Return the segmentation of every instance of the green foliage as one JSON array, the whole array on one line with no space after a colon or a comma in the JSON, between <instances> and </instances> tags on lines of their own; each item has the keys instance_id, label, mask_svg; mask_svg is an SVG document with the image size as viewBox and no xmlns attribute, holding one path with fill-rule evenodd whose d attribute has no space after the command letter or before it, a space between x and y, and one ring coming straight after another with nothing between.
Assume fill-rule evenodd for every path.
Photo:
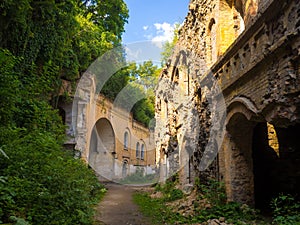
<instances>
[{"instance_id":1,"label":"green foliage","mask_svg":"<svg viewBox=\"0 0 300 225\"><path fill-rule=\"evenodd\" d=\"M212 179L208 180L209 181L205 184L202 184L199 179L198 177L195 181L195 185L197 189L201 194L201 197L206 199L209 200L210 203L214 205L221 205L226 204L227 199L226 197L225 188L224 184Z\"/></svg>"},{"instance_id":2,"label":"green foliage","mask_svg":"<svg viewBox=\"0 0 300 225\"><path fill-rule=\"evenodd\" d=\"M155 96L154 92L159 74L160 70L157 66L153 65L152 61L147 61L140 65L135 64L137 63L132 63L125 67L120 70L112 76L110 78L103 87L100 92L110 99L115 100L117 96L120 98L119 100L121 107L133 113L133 118L144 125L148 127L154 127L154 125L149 122L154 118L155 112ZM121 58L115 63L122 63L122 56ZM125 108L130 107L132 108Z\"/></svg>"},{"instance_id":3,"label":"green foliage","mask_svg":"<svg viewBox=\"0 0 300 225\"><path fill-rule=\"evenodd\" d=\"M87 0L85 1L78 1L78 3L82 9L84 9L85 14L83 15L91 14L91 21L98 26L104 28L104 30L108 31L112 33L119 39L121 39L121 35L124 31L124 23L127 22L129 12L126 5L123 0L106 1L96 0Z\"/></svg>"},{"instance_id":4,"label":"green foliage","mask_svg":"<svg viewBox=\"0 0 300 225\"><path fill-rule=\"evenodd\" d=\"M126 67L120 70L108 79L108 80L103 87L101 91L101 93L113 101L124 88L128 84L129 78L129 74L128 67Z\"/></svg>"},{"instance_id":5,"label":"green foliage","mask_svg":"<svg viewBox=\"0 0 300 225\"><path fill-rule=\"evenodd\" d=\"M182 199L184 196L182 192L175 188L178 181L175 176L164 184L160 184L156 185L155 190L157 192L162 192L163 196L160 198L151 198L148 193L137 193L134 198L144 214L151 217L155 222L155 224L192 224L205 222L211 219L217 219L221 217L225 217L227 222L235 224L248 224L254 222L257 224L262 224L257 222L258 217L255 211L246 205L241 205L235 202L231 202L227 203L223 185L216 181L211 180L205 185L200 184L198 179L198 198L193 200L193 206L194 215L190 215L186 216L182 215L175 210L166 205L166 202L178 199ZM209 202L209 207L201 205L201 201Z\"/></svg>"},{"instance_id":6,"label":"green foliage","mask_svg":"<svg viewBox=\"0 0 300 225\"><path fill-rule=\"evenodd\" d=\"M98 57L108 50L119 45L121 35L128 17L128 11L125 4L122 0L112 1L80 1L74 0L54 1L21 0L19 1L3 0L0 4L0 151L0 223L29 224L92 224L93 206L99 198L99 190L104 190L96 178L95 174L80 160L75 160L72 155L61 148L64 138L64 127L55 107L58 97L61 93L62 79L75 82L83 71Z\"/></svg>"},{"instance_id":7,"label":"green foliage","mask_svg":"<svg viewBox=\"0 0 300 225\"><path fill-rule=\"evenodd\" d=\"M102 188L93 172L80 160L75 160L70 153L63 151L53 135L47 132L36 131L28 133L27 130L10 130L11 137L8 142L6 137L0 136L1 143L6 142L2 149L8 158L0 156L1 174L5 174L0 183L0 207L2 210L0 216L4 222L9 222L12 217L26 220L29 224L91 224L91 220L93 213L92 208L99 198L99 190Z\"/></svg>"},{"instance_id":8,"label":"green foliage","mask_svg":"<svg viewBox=\"0 0 300 225\"><path fill-rule=\"evenodd\" d=\"M173 40L170 42L166 42L163 46L163 51L161 53L161 62L162 66L164 66L172 55L173 54L174 46L175 48L177 41L178 43L179 34L178 34L180 26L180 24L176 24L175 26Z\"/></svg>"},{"instance_id":9,"label":"green foliage","mask_svg":"<svg viewBox=\"0 0 300 225\"><path fill-rule=\"evenodd\" d=\"M147 127L153 128L154 126L151 122L155 115L155 99L152 97L148 97L148 98L140 100L135 104L133 109L132 110L134 119L140 122Z\"/></svg>"},{"instance_id":10,"label":"green foliage","mask_svg":"<svg viewBox=\"0 0 300 225\"><path fill-rule=\"evenodd\" d=\"M199 199L205 199L209 203L211 207L205 208L201 208L196 209L198 215L195 218L200 222L204 222L208 220L222 217L226 218L228 222L232 222L235 224L242 224L248 221L251 221L257 219L257 215L255 210L246 205L242 205L238 203L234 202L227 202L227 196L226 198L225 188L224 184L212 179L208 180L205 184L202 184L199 179L196 178L195 185L199 193Z\"/></svg>"},{"instance_id":11,"label":"green foliage","mask_svg":"<svg viewBox=\"0 0 300 225\"><path fill-rule=\"evenodd\" d=\"M271 207L273 210L273 218L274 216L273 224L285 225L294 224L292 225L300 224L300 213L299 215L300 207L300 202L295 200L295 199L292 195L288 195L280 194L278 197L274 198L271 202Z\"/></svg>"},{"instance_id":12,"label":"green foliage","mask_svg":"<svg viewBox=\"0 0 300 225\"><path fill-rule=\"evenodd\" d=\"M161 70L150 61L146 61L131 71L131 79L134 80L137 86L140 91L139 95L142 96L144 95L146 97L135 103L132 111L134 119L140 122L148 127L154 127L154 124L149 124L154 117L155 113L155 96L154 91L156 87L157 82L160 71Z\"/></svg>"},{"instance_id":13,"label":"green foliage","mask_svg":"<svg viewBox=\"0 0 300 225\"><path fill-rule=\"evenodd\" d=\"M13 113L16 109L16 104L18 101L18 96L16 95L18 92L18 88L20 84L17 73L13 71L14 67L18 63L18 59L12 55L9 51L0 49L0 119L2 126L7 126L13 122Z\"/></svg>"},{"instance_id":14,"label":"green foliage","mask_svg":"<svg viewBox=\"0 0 300 225\"><path fill-rule=\"evenodd\" d=\"M127 21L128 15L128 10L123 0L111 1L106 0L102 1L95 0L91 1L68 0L64 1L47 1L25 0L17 1L4 0L0 5L0 48L4 48L9 50L16 56L23 57L24 63L22 67L22 71L30 70L32 63L38 67L37 74L43 74L42 68L48 63L51 63L51 68L56 68L56 73L50 78L54 79L61 78L73 81L79 78L79 74L85 70L98 57L108 50L118 45L121 41L121 35L124 31L124 25ZM59 82L52 82L59 92Z\"/></svg>"},{"instance_id":15,"label":"green foliage","mask_svg":"<svg viewBox=\"0 0 300 225\"><path fill-rule=\"evenodd\" d=\"M160 192L163 193L163 199L168 202L169 201L173 201L184 198L184 194L180 189L176 188L176 184L178 183L178 174L176 174L168 180L163 184L157 184L155 188L155 190Z\"/></svg>"},{"instance_id":16,"label":"green foliage","mask_svg":"<svg viewBox=\"0 0 300 225\"><path fill-rule=\"evenodd\" d=\"M164 199L152 198L150 197L148 193L134 193L133 198L134 202L138 205L142 213L146 216L150 217L153 224L161 225L162 224L187 224L189 223L189 219L183 216L178 213L174 213L171 209L165 206L165 202Z\"/></svg>"}]
</instances>

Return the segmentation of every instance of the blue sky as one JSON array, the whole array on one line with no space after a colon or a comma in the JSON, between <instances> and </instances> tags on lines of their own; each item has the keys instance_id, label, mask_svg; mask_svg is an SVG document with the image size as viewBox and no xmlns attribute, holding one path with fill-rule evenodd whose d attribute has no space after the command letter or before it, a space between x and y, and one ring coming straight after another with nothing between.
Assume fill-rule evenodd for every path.
<instances>
[{"instance_id":1,"label":"blue sky","mask_svg":"<svg viewBox=\"0 0 300 225\"><path fill-rule=\"evenodd\" d=\"M177 23L182 23L187 15L189 0L124 0L129 10L129 20L125 27L125 32L123 35L123 44L128 47L128 55L132 56L132 60L139 60L141 61L150 59L155 61L159 60L159 52L161 51L162 43L172 39L174 24ZM147 56L144 56L147 51Z\"/></svg>"}]
</instances>

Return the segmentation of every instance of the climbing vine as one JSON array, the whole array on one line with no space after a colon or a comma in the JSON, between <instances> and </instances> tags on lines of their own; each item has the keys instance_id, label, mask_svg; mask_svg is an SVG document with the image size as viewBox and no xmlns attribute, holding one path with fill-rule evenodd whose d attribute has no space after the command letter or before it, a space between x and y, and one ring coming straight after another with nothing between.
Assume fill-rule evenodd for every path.
<instances>
[{"instance_id":1,"label":"climbing vine","mask_svg":"<svg viewBox=\"0 0 300 225\"><path fill-rule=\"evenodd\" d=\"M120 43L124 25L128 17L128 11L125 4L122 0L114 1L83 1L75 0L53 1L22 0L18 1L4 0L0 3L0 148L0 223L21 224L92 224L93 208L103 190L94 173L79 159L74 159L72 153L63 149L62 145L65 138L65 129L55 104L57 98L61 93L62 80L75 83L89 64L102 54Z\"/></svg>"}]
</instances>

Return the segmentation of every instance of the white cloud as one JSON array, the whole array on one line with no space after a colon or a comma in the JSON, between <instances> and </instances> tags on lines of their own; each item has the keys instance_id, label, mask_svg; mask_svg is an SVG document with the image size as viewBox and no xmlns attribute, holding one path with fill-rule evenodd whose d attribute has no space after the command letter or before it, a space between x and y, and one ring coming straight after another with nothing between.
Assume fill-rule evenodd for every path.
<instances>
[{"instance_id":1,"label":"white cloud","mask_svg":"<svg viewBox=\"0 0 300 225\"><path fill-rule=\"evenodd\" d=\"M147 31L149 28L149 26L143 26L143 30Z\"/></svg>"},{"instance_id":2,"label":"white cloud","mask_svg":"<svg viewBox=\"0 0 300 225\"><path fill-rule=\"evenodd\" d=\"M130 61L134 61L138 59L139 58L142 51L140 50L142 49L136 48L131 48L127 46L125 46L125 51L127 55L127 59Z\"/></svg>"},{"instance_id":3,"label":"white cloud","mask_svg":"<svg viewBox=\"0 0 300 225\"><path fill-rule=\"evenodd\" d=\"M174 34L175 24L172 25L166 22L162 23L155 23L154 25L156 30L156 34L152 37L151 41L157 45L157 46L161 48L164 42L169 41L169 42L172 41Z\"/></svg>"}]
</instances>

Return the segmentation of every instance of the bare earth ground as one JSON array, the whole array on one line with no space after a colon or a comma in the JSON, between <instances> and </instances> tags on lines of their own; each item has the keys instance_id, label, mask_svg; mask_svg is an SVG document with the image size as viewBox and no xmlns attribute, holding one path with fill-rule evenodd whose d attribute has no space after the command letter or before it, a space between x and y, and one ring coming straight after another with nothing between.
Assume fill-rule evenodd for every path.
<instances>
[{"instance_id":1,"label":"bare earth ground","mask_svg":"<svg viewBox=\"0 0 300 225\"><path fill-rule=\"evenodd\" d=\"M132 197L134 191L142 189L140 187L136 187L123 185L112 183L108 183L104 185L108 190L106 194L100 203L97 207L97 212L95 218L95 225L151 225L149 219L144 217L139 211L138 206L133 202Z\"/></svg>"}]
</instances>

